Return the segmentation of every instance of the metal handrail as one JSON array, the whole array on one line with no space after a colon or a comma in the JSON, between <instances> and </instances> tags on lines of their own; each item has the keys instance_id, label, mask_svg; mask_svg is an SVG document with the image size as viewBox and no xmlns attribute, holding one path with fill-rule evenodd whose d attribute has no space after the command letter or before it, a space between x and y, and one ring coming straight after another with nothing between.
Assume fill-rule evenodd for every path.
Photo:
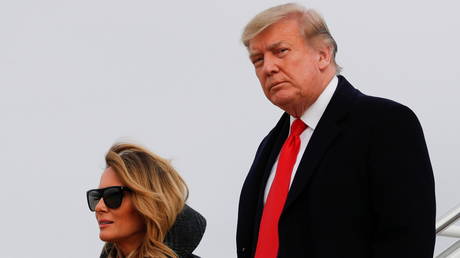
<instances>
[{"instance_id":1,"label":"metal handrail","mask_svg":"<svg viewBox=\"0 0 460 258\"><path fill-rule=\"evenodd\" d=\"M450 237L460 238L460 226L452 225L454 223L460 218L460 205L450 211L440 219L436 223L436 234L438 235ZM460 239L450 246L440 254L435 257L437 258L448 258L457 251L460 247Z\"/></svg>"},{"instance_id":2,"label":"metal handrail","mask_svg":"<svg viewBox=\"0 0 460 258\"><path fill-rule=\"evenodd\" d=\"M453 223L460 218L460 205L449 212L443 217L436 222L436 234L437 234L444 230Z\"/></svg>"},{"instance_id":3,"label":"metal handrail","mask_svg":"<svg viewBox=\"0 0 460 258\"><path fill-rule=\"evenodd\" d=\"M450 226L446 228L439 233L437 234L440 236L450 237L455 238L460 238L460 226L454 225L450 225Z\"/></svg>"},{"instance_id":4,"label":"metal handrail","mask_svg":"<svg viewBox=\"0 0 460 258\"><path fill-rule=\"evenodd\" d=\"M457 250L460 248L460 240L459 240L454 243L454 244L449 247L436 257L437 258L447 258Z\"/></svg>"}]
</instances>

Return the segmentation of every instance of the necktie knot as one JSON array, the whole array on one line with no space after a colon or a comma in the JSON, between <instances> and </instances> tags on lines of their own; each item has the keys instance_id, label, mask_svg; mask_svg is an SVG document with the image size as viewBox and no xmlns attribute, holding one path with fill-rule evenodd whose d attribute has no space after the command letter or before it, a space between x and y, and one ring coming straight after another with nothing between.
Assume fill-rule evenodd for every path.
<instances>
[{"instance_id":1,"label":"necktie knot","mask_svg":"<svg viewBox=\"0 0 460 258\"><path fill-rule=\"evenodd\" d=\"M299 136L307 127L307 125L300 119L295 119L291 126L291 131L290 135L295 136Z\"/></svg>"}]
</instances>

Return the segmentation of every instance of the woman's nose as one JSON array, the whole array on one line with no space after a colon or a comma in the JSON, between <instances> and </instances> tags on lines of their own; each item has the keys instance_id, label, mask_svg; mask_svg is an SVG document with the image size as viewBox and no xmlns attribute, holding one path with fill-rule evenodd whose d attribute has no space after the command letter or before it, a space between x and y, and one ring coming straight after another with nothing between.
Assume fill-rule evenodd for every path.
<instances>
[{"instance_id":1,"label":"woman's nose","mask_svg":"<svg viewBox=\"0 0 460 258\"><path fill-rule=\"evenodd\" d=\"M107 211L107 208L102 198L98 201L98 202L95 208L95 211L98 212L103 212Z\"/></svg>"}]
</instances>

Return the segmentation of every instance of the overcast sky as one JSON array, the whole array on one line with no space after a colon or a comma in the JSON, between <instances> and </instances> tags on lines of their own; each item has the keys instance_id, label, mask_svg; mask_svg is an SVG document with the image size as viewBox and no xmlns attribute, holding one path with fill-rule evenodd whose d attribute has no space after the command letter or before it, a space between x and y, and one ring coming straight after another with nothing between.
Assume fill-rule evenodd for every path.
<instances>
[{"instance_id":1,"label":"overcast sky","mask_svg":"<svg viewBox=\"0 0 460 258\"><path fill-rule=\"evenodd\" d=\"M235 238L238 200L240 189L260 141L275 124L282 112L265 99L244 48L238 40L243 27L255 13L284 1L124 1L0 0L0 158L0 210L0 242L2 257L97 257L103 244L98 238L98 227L93 213L88 212L84 191L98 186L100 175L104 167L104 155L111 144L118 140L129 140L142 144L171 161L188 183L190 190L189 204L203 214L208 220L208 229L196 253L206 258L236 257ZM338 44L337 62L344 67L342 74L356 87L365 93L393 99L410 107L418 115L423 127L435 174L438 218L460 202L460 167L459 158L460 104L457 100L459 94L460 24L458 1L368 1L362 0L340 1L311 0L299 2L320 11L325 18ZM452 240L438 237L437 249L448 247Z\"/></svg>"}]
</instances>

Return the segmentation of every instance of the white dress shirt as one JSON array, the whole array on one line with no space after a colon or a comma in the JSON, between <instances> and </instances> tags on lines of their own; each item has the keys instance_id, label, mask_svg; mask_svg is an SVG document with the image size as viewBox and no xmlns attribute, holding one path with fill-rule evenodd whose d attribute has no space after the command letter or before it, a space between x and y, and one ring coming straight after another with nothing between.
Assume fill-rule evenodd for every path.
<instances>
[{"instance_id":1,"label":"white dress shirt","mask_svg":"<svg viewBox=\"0 0 460 258\"><path fill-rule=\"evenodd\" d=\"M308 127L300 135L301 145L293 169L291 176L291 180L290 185L291 186L294 178L301 159L304 153L310 139L318 123L331 99L337 87L338 79L335 75L317 99L304 113L300 118ZM269 190L273 182L275 176L279 158L279 154L273 166L265 188L264 198L264 202L266 201L268 196ZM290 124L291 126L295 118L291 116L290 119Z\"/></svg>"}]
</instances>

